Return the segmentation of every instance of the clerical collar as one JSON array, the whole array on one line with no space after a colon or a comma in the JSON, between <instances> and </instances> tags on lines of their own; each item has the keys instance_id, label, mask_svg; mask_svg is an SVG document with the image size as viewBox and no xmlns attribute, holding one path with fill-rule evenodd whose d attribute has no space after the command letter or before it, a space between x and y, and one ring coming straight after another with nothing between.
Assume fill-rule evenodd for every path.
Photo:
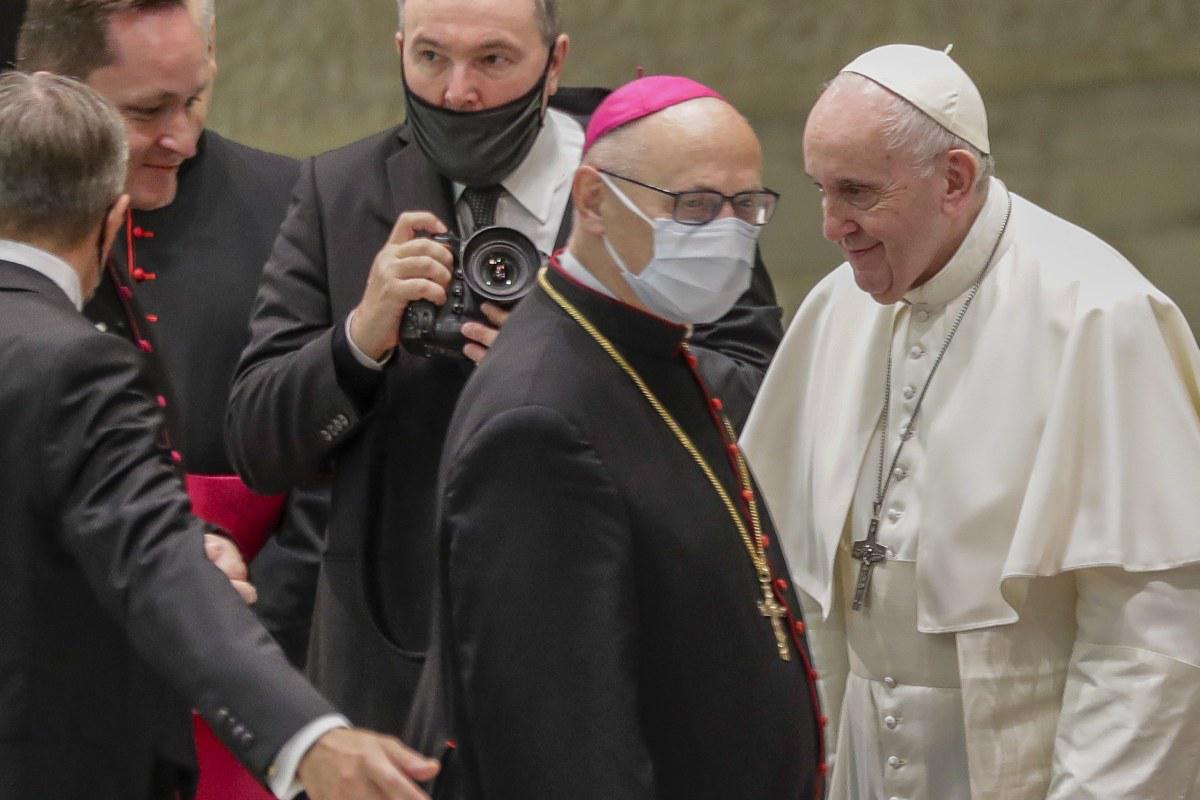
<instances>
[{"instance_id":1,"label":"clerical collar","mask_svg":"<svg viewBox=\"0 0 1200 800\"><path fill-rule=\"evenodd\" d=\"M81 283L78 273L66 261L51 253L21 242L0 239L0 261L8 261L28 268L46 277L59 287L78 310L82 310L83 301Z\"/></svg>"},{"instance_id":2,"label":"clerical collar","mask_svg":"<svg viewBox=\"0 0 1200 800\"><path fill-rule=\"evenodd\" d=\"M990 181L987 200L957 251L942 269L928 281L904 294L903 301L911 305L932 308L940 308L966 292L976 281L995 245L1006 215L1008 190L999 179L992 177Z\"/></svg>"},{"instance_id":3,"label":"clerical collar","mask_svg":"<svg viewBox=\"0 0 1200 800\"><path fill-rule=\"evenodd\" d=\"M677 357L690 329L635 308L613 297L608 293L594 290L566 271L559 260L567 254L563 252L553 259L547 271L547 278L553 287L579 309L604 336L620 345L623 350L638 351L661 357Z\"/></svg>"},{"instance_id":4,"label":"clerical collar","mask_svg":"<svg viewBox=\"0 0 1200 800\"><path fill-rule=\"evenodd\" d=\"M572 177L581 159L584 137L583 128L569 115L554 109L547 109L545 121L530 151L518 167L501 181L501 186L522 208L542 224L547 224L554 210L553 203L556 189ZM456 182L453 186L453 194L456 204L466 186Z\"/></svg>"}]
</instances>

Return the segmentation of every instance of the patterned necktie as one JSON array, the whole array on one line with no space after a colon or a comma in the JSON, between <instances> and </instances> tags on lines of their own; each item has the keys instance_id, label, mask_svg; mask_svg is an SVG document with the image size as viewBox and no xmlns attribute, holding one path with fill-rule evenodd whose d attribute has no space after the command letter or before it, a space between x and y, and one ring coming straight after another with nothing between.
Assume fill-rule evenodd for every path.
<instances>
[{"instance_id":1,"label":"patterned necktie","mask_svg":"<svg viewBox=\"0 0 1200 800\"><path fill-rule=\"evenodd\" d=\"M503 192L503 187L499 185L480 187L466 187L460 197L468 206L474 225L473 232L480 229L494 224L495 212L498 199Z\"/></svg>"}]
</instances>

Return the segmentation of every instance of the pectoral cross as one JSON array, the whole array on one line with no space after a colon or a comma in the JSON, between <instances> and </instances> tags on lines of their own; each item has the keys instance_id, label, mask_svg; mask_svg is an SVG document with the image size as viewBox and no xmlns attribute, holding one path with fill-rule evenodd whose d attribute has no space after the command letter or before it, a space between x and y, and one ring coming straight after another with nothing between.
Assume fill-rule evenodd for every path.
<instances>
[{"instance_id":1,"label":"pectoral cross","mask_svg":"<svg viewBox=\"0 0 1200 800\"><path fill-rule=\"evenodd\" d=\"M759 601L757 605L762 616L770 619L776 641L778 653L781 660L790 662L791 656L785 626L783 622L787 617L787 609L776 601L769 584L762 584L764 599Z\"/></svg>"},{"instance_id":2,"label":"pectoral cross","mask_svg":"<svg viewBox=\"0 0 1200 800\"><path fill-rule=\"evenodd\" d=\"M853 543L852 554L853 558L862 562L860 567L852 605L853 610L861 610L870 584L873 570L876 564L887 560L887 548L877 542L877 535L881 517L877 511L871 520L866 538Z\"/></svg>"}]
</instances>

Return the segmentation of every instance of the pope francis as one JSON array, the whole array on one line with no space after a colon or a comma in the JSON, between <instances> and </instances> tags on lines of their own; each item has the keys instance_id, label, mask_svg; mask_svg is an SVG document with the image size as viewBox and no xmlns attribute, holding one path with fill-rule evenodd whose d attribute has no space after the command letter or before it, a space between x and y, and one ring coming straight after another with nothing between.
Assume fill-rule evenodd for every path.
<instances>
[{"instance_id":1,"label":"pope francis","mask_svg":"<svg viewBox=\"0 0 1200 800\"><path fill-rule=\"evenodd\" d=\"M1008 190L993 173L985 109L975 84L946 53L909 45L888 45L856 58L828 85L809 116L804 137L805 169L822 194L824 236L840 246L846 258L802 303L760 394L742 439L771 510L806 613L828 707L840 710L831 797L869 800L1200 798L1200 352L1178 308L1107 244Z\"/></svg>"}]
</instances>

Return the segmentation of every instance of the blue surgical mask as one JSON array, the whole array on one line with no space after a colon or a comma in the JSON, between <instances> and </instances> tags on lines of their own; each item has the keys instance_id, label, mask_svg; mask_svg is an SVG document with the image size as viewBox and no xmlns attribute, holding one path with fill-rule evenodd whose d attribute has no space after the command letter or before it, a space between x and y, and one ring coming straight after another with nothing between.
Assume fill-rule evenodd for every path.
<instances>
[{"instance_id":1,"label":"blue surgical mask","mask_svg":"<svg viewBox=\"0 0 1200 800\"><path fill-rule=\"evenodd\" d=\"M600 177L629 210L647 222L653 230L653 256L640 275L632 273L607 236L603 237L604 245L630 288L651 313L680 324L712 323L726 314L750 285L756 246L760 228L735 217L720 218L702 225L682 224L670 217L653 219L644 214L603 172Z\"/></svg>"}]
</instances>

